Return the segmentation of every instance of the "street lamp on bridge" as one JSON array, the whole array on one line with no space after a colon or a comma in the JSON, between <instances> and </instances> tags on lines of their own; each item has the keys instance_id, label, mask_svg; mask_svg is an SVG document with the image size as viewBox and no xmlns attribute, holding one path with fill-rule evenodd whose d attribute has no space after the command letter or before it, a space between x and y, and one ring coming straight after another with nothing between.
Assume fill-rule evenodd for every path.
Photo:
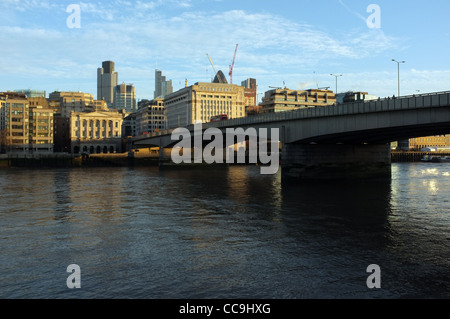
<instances>
[{"instance_id":1,"label":"street lamp on bridge","mask_svg":"<svg viewBox=\"0 0 450 319\"><path fill-rule=\"evenodd\" d=\"M400 65L401 63L405 63L405 61L398 61L394 59L392 59L392 61L397 63L398 67L398 98L400 95Z\"/></svg>"},{"instance_id":2,"label":"street lamp on bridge","mask_svg":"<svg viewBox=\"0 0 450 319\"><path fill-rule=\"evenodd\" d=\"M335 77L336 79L336 90L335 94L337 95L338 91L337 93L338 88L338 84L337 86L338 81L338 77L340 77L343 75L341 74L337 75L333 74L330 74L330 75Z\"/></svg>"}]
</instances>

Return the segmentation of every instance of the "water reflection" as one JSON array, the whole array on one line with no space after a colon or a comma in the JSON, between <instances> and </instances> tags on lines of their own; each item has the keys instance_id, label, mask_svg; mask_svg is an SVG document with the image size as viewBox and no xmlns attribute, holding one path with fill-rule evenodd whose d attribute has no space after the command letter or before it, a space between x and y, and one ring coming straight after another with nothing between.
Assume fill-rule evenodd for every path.
<instances>
[{"instance_id":1,"label":"water reflection","mask_svg":"<svg viewBox=\"0 0 450 319\"><path fill-rule=\"evenodd\" d=\"M280 175L260 175L258 167L250 166L163 169L147 168L64 169L53 171L35 171L29 170L0 172L2 206L0 223L2 252L8 257L2 276L9 284L1 292L16 297L49 297L72 296L73 292L63 289L55 294L55 288L65 283L65 267L74 262L83 266L85 288L78 297L197 298L298 298L448 296L450 242L449 238L450 180L445 174L448 170L443 166L393 165L393 181L379 181L285 182ZM367 266L372 263L379 264L383 272L383 290L369 292L365 284ZM23 200L16 200L18 194L22 194Z\"/></svg>"}]
</instances>

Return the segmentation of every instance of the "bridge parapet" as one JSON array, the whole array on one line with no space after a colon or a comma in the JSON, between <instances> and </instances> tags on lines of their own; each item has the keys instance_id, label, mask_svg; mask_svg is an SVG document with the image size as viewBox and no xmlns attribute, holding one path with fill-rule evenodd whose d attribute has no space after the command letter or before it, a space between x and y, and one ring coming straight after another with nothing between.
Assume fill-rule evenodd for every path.
<instances>
[{"instance_id":1,"label":"bridge parapet","mask_svg":"<svg viewBox=\"0 0 450 319\"><path fill-rule=\"evenodd\" d=\"M243 118L238 118L217 122L203 123L203 129L214 127L220 129L242 127L260 126L267 123L273 126L280 122L287 122L308 119L338 117L342 117L354 115L395 112L400 111L422 109L426 109L438 107L450 107L450 91L439 92L390 98L386 98L368 101L359 101L331 106L315 107L277 113L262 114ZM133 142L137 142L156 137L171 135L174 129L170 129L133 138ZM193 124L186 127L191 131L195 130Z\"/></svg>"}]
</instances>

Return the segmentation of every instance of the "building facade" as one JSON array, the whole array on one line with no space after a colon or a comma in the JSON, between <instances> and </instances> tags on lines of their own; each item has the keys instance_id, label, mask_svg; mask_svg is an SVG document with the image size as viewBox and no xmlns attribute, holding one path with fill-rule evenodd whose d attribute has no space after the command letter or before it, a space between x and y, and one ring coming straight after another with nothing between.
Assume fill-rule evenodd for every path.
<instances>
[{"instance_id":1,"label":"building facade","mask_svg":"<svg viewBox=\"0 0 450 319\"><path fill-rule=\"evenodd\" d=\"M167 95L168 95L174 92L173 91L172 80L166 80L166 77L162 75L162 71L156 69L155 72L155 85L154 98L163 98Z\"/></svg>"},{"instance_id":2,"label":"building facade","mask_svg":"<svg viewBox=\"0 0 450 319\"><path fill-rule=\"evenodd\" d=\"M409 139L409 143L408 147L410 150L419 151L425 148L431 147L432 148L446 148L450 147L450 135L442 135L440 136L431 136Z\"/></svg>"},{"instance_id":3,"label":"building facade","mask_svg":"<svg viewBox=\"0 0 450 319\"><path fill-rule=\"evenodd\" d=\"M279 112L295 110L309 107L328 106L336 104L336 98L334 92L329 90L314 89L304 90L274 89L266 92L260 104L261 108L260 112L263 113Z\"/></svg>"},{"instance_id":4,"label":"building facade","mask_svg":"<svg viewBox=\"0 0 450 319\"><path fill-rule=\"evenodd\" d=\"M127 112L134 112L136 109L136 88L131 84L127 84L123 83L114 87L114 98L113 109L123 109Z\"/></svg>"},{"instance_id":5,"label":"building facade","mask_svg":"<svg viewBox=\"0 0 450 319\"><path fill-rule=\"evenodd\" d=\"M5 153L22 152L29 152L29 104L24 94L9 92L5 93L0 93L0 137L1 151Z\"/></svg>"},{"instance_id":6,"label":"building facade","mask_svg":"<svg viewBox=\"0 0 450 319\"><path fill-rule=\"evenodd\" d=\"M143 100L139 102L139 109L135 112L136 118L136 135L140 135L148 133L151 133L166 129L167 125L167 118L165 113L164 100L165 99L159 98L152 100Z\"/></svg>"},{"instance_id":7,"label":"building facade","mask_svg":"<svg viewBox=\"0 0 450 319\"><path fill-rule=\"evenodd\" d=\"M45 105L43 106L37 104L30 106L29 101L24 94L8 92L6 93L0 93L0 151L4 153L14 153L18 152L23 153L44 152L46 153L53 152L54 138L54 123L53 116L54 110Z\"/></svg>"},{"instance_id":8,"label":"building facade","mask_svg":"<svg viewBox=\"0 0 450 319\"><path fill-rule=\"evenodd\" d=\"M212 117L217 115L226 114L228 119L245 117L246 113L244 104L245 102L244 87L231 84L213 83L199 82L193 85L182 89L167 96L164 100L164 104L166 111L168 129L194 124L197 120L205 123L210 121Z\"/></svg>"},{"instance_id":9,"label":"building facade","mask_svg":"<svg viewBox=\"0 0 450 319\"><path fill-rule=\"evenodd\" d=\"M121 152L122 139L122 127L123 119L125 114L119 111L112 111L78 112L72 112L70 118L70 149L73 154L85 153L89 154L108 153L112 153Z\"/></svg>"},{"instance_id":10,"label":"building facade","mask_svg":"<svg viewBox=\"0 0 450 319\"><path fill-rule=\"evenodd\" d=\"M88 110L94 111L95 109L94 98L92 94L80 92L62 92L56 91L49 94L49 103L54 102L59 102L59 109L56 113L60 116L64 118L69 118L71 112L82 112Z\"/></svg>"},{"instance_id":11,"label":"building facade","mask_svg":"<svg viewBox=\"0 0 450 319\"><path fill-rule=\"evenodd\" d=\"M29 125L30 133L29 131L30 150L33 152L40 152L53 153L54 149L54 110L46 106L37 105L31 106L30 104L29 109L29 114L30 116Z\"/></svg>"},{"instance_id":12,"label":"building facade","mask_svg":"<svg viewBox=\"0 0 450 319\"><path fill-rule=\"evenodd\" d=\"M137 132L136 127L137 129L136 120L136 112L134 112L124 117L124 119L122 123L122 136L123 140L125 138L132 137L137 135Z\"/></svg>"},{"instance_id":13,"label":"building facade","mask_svg":"<svg viewBox=\"0 0 450 319\"><path fill-rule=\"evenodd\" d=\"M102 100L106 101L106 102L109 107L113 106L114 100L114 89L118 84L118 74L115 70L115 63L112 61L102 61L102 67L97 69L97 100Z\"/></svg>"}]
</instances>

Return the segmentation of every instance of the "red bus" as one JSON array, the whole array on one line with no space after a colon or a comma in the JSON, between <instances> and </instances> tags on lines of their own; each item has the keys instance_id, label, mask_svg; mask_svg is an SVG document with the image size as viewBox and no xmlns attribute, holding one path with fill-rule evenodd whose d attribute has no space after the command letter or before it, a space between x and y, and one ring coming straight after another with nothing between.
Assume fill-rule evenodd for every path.
<instances>
[{"instance_id":1,"label":"red bus","mask_svg":"<svg viewBox=\"0 0 450 319\"><path fill-rule=\"evenodd\" d=\"M219 121L227 120L228 118L227 114L219 114L221 115L216 115L211 117L210 122L214 122Z\"/></svg>"}]
</instances>

